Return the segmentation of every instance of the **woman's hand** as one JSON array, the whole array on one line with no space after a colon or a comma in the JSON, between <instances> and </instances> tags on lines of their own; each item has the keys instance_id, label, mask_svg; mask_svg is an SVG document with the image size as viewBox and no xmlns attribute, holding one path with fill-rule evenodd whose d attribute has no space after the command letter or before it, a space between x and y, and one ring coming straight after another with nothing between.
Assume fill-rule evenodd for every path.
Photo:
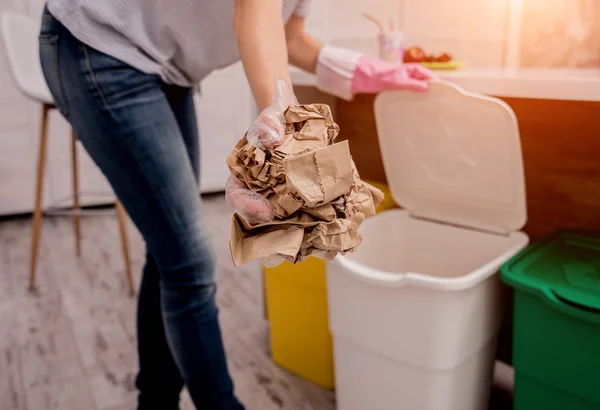
<instances>
[{"instance_id":1,"label":"woman's hand","mask_svg":"<svg viewBox=\"0 0 600 410\"><path fill-rule=\"evenodd\" d=\"M266 198L259 194L248 189L244 183L232 175L230 175L226 184L226 199L228 203L236 213L240 214L245 220L251 224L257 224L270 222L274 217L274 212L272 206Z\"/></svg>"},{"instance_id":2,"label":"woman's hand","mask_svg":"<svg viewBox=\"0 0 600 410\"><path fill-rule=\"evenodd\" d=\"M247 134L247 139L250 144L262 149L267 148L272 148L280 145L285 132L285 123L284 112L289 106L298 104L297 100L290 85L284 79L278 79L275 83L275 97L271 105L264 109L250 127Z\"/></svg>"},{"instance_id":3,"label":"woman's hand","mask_svg":"<svg viewBox=\"0 0 600 410\"><path fill-rule=\"evenodd\" d=\"M429 87L429 81L437 77L430 70L417 63L396 64L392 64L382 60L362 56L359 60L353 76L352 85L352 90L353 94L362 93L376 93L387 90L396 89L401 89L415 91L426 91Z\"/></svg>"},{"instance_id":4,"label":"woman's hand","mask_svg":"<svg viewBox=\"0 0 600 410\"><path fill-rule=\"evenodd\" d=\"M262 149L279 146L285 134L285 121L284 112L291 105L298 103L289 84L285 80L276 80L275 91L275 98L271 105L262 111L250 127L247 134L247 139L250 144ZM256 224L270 222L274 217L274 211L269 201L261 195L248 189L243 182L230 175L226 185L226 200L236 213L241 214L250 224Z\"/></svg>"}]
</instances>

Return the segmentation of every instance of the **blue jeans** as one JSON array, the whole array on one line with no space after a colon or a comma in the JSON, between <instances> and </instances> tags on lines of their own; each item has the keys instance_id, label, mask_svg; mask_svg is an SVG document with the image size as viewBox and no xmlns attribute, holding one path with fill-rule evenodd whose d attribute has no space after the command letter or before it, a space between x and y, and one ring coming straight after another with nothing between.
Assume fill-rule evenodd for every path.
<instances>
[{"instance_id":1,"label":"blue jeans","mask_svg":"<svg viewBox=\"0 0 600 410\"><path fill-rule=\"evenodd\" d=\"M138 301L138 346L140 369L136 382L139 392L139 409L178 409L180 391L185 383L197 409L244 409L234 395L233 384L227 367L215 301L215 258L203 224L199 188L199 138L193 100L193 89L164 85L158 76L145 74L118 60L87 46L75 38L45 9L39 39L42 68L57 107L70 123L80 141L107 178L115 192L146 241L147 257Z\"/></svg>"}]
</instances>

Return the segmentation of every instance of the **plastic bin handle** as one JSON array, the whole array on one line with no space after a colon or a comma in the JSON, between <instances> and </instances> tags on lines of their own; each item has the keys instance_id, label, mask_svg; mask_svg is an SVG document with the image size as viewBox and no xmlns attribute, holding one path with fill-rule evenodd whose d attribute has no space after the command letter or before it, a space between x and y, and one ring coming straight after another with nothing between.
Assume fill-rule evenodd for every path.
<instances>
[{"instance_id":1,"label":"plastic bin handle","mask_svg":"<svg viewBox=\"0 0 600 410\"><path fill-rule=\"evenodd\" d=\"M600 324L600 309L583 305L572 301L565 297L560 295L555 291L545 288L543 293L550 305L563 312L581 319L594 322Z\"/></svg>"}]
</instances>

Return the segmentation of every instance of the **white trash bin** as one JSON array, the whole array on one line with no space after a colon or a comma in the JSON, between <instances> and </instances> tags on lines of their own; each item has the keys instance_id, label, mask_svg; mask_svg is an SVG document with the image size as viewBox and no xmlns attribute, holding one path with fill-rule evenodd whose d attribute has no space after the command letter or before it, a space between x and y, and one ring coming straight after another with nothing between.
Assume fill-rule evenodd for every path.
<instances>
[{"instance_id":1,"label":"white trash bin","mask_svg":"<svg viewBox=\"0 0 600 410\"><path fill-rule=\"evenodd\" d=\"M509 106L497 99L466 93L454 85L438 82L426 93L393 91L380 94L375 101L376 121L388 183L394 198L405 209L385 211L365 221L359 230L364 241L355 253L339 257L328 267L328 292L331 330L333 335L338 410L487 410L498 333L504 312L504 288L496 274L500 266L528 244L528 236L518 231L526 221L524 178L518 128L515 116Z\"/></svg>"}]
</instances>

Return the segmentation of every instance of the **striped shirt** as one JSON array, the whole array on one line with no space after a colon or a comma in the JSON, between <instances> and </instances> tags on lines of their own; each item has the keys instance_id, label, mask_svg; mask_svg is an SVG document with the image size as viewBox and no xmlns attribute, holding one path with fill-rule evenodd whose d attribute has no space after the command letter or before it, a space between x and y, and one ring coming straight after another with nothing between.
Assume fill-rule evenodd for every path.
<instances>
[{"instance_id":1,"label":"striped shirt","mask_svg":"<svg viewBox=\"0 0 600 410\"><path fill-rule=\"evenodd\" d=\"M184 86L194 86L214 70L230 65L240 59L239 51L233 25L235 0L48 0L48 9L78 40L102 52L120 60L145 73L159 75L166 83ZM293 15L306 16L310 0L283 0L282 12L285 22Z\"/></svg>"}]
</instances>

